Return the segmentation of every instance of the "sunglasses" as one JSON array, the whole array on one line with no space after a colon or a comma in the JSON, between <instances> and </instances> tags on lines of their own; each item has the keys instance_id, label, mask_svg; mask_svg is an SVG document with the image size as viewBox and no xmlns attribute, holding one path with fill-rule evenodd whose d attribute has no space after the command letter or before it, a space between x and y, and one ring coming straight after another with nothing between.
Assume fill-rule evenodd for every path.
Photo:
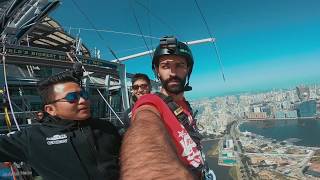
<instances>
[{"instance_id":1,"label":"sunglasses","mask_svg":"<svg viewBox=\"0 0 320 180\"><path fill-rule=\"evenodd\" d=\"M75 103L79 101L81 97L86 100L90 99L89 98L89 93L84 90L79 91L81 92L70 92L66 94L66 96L60 99L55 100L47 104L52 104L58 102L64 102Z\"/></svg>"},{"instance_id":2,"label":"sunglasses","mask_svg":"<svg viewBox=\"0 0 320 180\"><path fill-rule=\"evenodd\" d=\"M148 88L148 85L146 84L143 84L139 85L132 85L132 89L134 90L138 90L140 88L144 90Z\"/></svg>"}]
</instances>

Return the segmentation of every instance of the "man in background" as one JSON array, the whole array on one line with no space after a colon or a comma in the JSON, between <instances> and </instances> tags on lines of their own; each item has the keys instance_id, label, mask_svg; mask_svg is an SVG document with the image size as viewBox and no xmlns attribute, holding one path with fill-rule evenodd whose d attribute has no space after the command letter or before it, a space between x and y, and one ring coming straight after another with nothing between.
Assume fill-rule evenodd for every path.
<instances>
[{"instance_id":1,"label":"man in background","mask_svg":"<svg viewBox=\"0 0 320 180\"><path fill-rule=\"evenodd\" d=\"M139 98L146 94L148 94L150 93L152 88L150 79L149 78L146 74L138 73L134 75L131 80L132 84L132 105L124 112L123 116L124 128L120 130L120 133L123 134L129 127L131 119L132 113L131 111L134 104Z\"/></svg>"}]
</instances>

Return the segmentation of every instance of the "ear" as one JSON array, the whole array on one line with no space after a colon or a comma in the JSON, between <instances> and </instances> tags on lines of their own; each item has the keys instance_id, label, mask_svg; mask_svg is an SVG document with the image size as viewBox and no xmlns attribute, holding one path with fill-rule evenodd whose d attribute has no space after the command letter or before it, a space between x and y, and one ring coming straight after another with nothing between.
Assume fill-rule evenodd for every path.
<instances>
[{"instance_id":1,"label":"ear","mask_svg":"<svg viewBox=\"0 0 320 180\"><path fill-rule=\"evenodd\" d=\"M190 72L191 68L189 65L187 68L188 74Z\"/></svg>"},{"instance_id":2,"label":"ear","mask_svg":"<svg viewBox=\"0 0 320 180\"><path fill-rule=\"evenodd\" d=\"M157 78L159 80L160 75L159 75L158 71L159 73L159 68L157 67L156 66L154 70L153 68L153 72L156 79Z\"/></svg>"},{"instance_id":3,"label":"ear","mask_svg":"<svg viewBox=\"0 0 320 180\"><path fill-rule=\"evenodd\" d=\"M156 67L155 71L158 79L160 78L159 69L159 67Z\"/></svg>"},{"instance_id":4,"label":"ear","mask_svg":"<svg viewBox=\"0 0 320 180\"><path fill-rule=\"evenodd\" d=\"M56 116L56 107L54 105L50 104L46 105L44 107L45 112L46 112L52 116Z\"/></svg>"}]
</instances>

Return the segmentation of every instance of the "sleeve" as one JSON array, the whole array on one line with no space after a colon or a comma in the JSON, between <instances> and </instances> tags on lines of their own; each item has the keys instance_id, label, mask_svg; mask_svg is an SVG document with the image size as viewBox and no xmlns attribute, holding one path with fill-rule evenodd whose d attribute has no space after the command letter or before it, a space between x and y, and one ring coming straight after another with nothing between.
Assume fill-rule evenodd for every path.
<instances>
[{"instance_id":1,"label":"sleeve","mask_svg":"<svg viewBox=\"0 0 320 180\"><path fill-rule=\"evenodd\" d=\"M133 116L134 117L137 112L146 109L151 110L158 115L162 116L161 112L162 112L164 104L161 98L156 95L152 94L147 94L143 96L135 103L135 104L132 110L132 118ZM151 106L155 107L153 108L147 108ZM143 108L139 108L143 106L145 107ZM148 106L145 106L146 105Z\"/></svg>"},{"instance_id":2,"label":"sleeve","mask_svg":"<svg viewBox=\"0 0 320 180\"><path fill-rule=\"evenodd\" d=\"M25 129L21 131L12 132L8 134L4 134L0 135L0 162L18 162L22 161L27 162L27 145L28 143L27 132Z\"/></svg>"}]
</instances>

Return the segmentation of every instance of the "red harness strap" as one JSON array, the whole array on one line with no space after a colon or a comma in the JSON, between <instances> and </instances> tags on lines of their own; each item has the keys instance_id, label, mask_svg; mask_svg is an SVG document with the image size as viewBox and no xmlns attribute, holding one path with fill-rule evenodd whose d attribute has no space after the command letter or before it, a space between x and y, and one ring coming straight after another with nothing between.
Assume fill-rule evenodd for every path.
<instances>
[{"instance_id":1,"label":"red harness strap","mask_svg":"<svg viewBox=\"0 0 320 180\"><path fill-rule=\"evenodd\" d=\"M134 118L135 110L139 107L143 105L149 105L154 106L158 110L167 129L174 142L179 154L180 159L188 165L193 166L191 167L197 168L204 164L200 151L197 147L196 143L192 139L185 128L183 127L164 101L156 95L152 94L148 94L143 96L136 102L134 107L132 111ZM183 110L189 117L191 123L192 121L192 117L184 105Z\"/></svg>"}]
</instances>

